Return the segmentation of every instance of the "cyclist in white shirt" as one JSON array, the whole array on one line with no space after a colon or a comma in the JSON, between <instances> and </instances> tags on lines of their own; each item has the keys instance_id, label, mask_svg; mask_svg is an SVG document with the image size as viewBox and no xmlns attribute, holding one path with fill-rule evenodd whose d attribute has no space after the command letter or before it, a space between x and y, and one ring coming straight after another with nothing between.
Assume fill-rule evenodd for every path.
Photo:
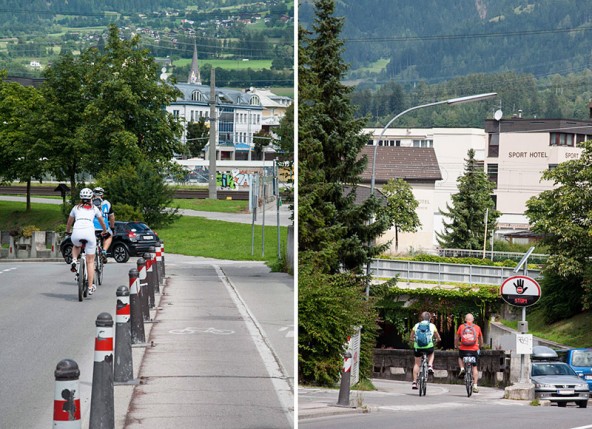
<instances>
[{"instance_id":1,"label":"cyclist in white shirt","mask_svg":"<svg viewBox=\"0 0 592 429\"><path fill-rule=\"evenodd\" d=\"M86 259L88 267L94 267L94 263L96 248L96 242L95 229L93 221L97 218L102 228L103 234L107 233L107 229L100 210L92 204L93 191L88 188L83 188L80 192L80 196L81 202L72 209L68 218L66 229L67 235L72 230L71 240L73 245L72 252L72 261L71 272L77 272L76 263L81 250L81 240L86 240ZM89 294L93 293L95 288L93 284L94 274L94 269L88 269Z\"/></svg>"}]
</instances>

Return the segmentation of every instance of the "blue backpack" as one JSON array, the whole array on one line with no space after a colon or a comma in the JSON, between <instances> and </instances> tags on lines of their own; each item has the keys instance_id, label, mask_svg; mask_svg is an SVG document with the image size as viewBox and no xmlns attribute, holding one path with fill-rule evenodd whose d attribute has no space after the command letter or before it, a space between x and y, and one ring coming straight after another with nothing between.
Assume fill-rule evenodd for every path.
<instances>
[{"instance_id":1,"label":"blue backpack","mask_svg":"<svg viewBox=\"0 0 592 429\"><path fill-rule=\"evenodd\" d=\"M432 339L432 334L429 323L419 323L415 335L415 340L418 347L427 347L431 343Z\"/></svg>"}]
</instances>

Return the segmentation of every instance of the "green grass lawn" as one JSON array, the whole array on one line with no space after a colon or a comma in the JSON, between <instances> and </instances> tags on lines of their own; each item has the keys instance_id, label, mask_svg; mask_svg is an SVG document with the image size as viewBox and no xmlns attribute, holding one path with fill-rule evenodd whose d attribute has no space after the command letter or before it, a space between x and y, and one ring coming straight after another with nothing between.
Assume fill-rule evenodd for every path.
<instances>
[{"instance_id":1,"label":"green grass lawn","mask_svg":"<svg viewBox=\"0 0 592 429\"><path fill-rule=\"evenodd\" d=\"M173 202L173 206L179 206L179 208L192 210L231 213L245 213L248 209L248 201L232 200L216 200L207 198L209 199L175 199Z\"/></svg>"},{"instance_id":2,"label":"green grass lawn","mask_svg":"<svg viewBox=\"0 0 592 429\"><path fill-rule=\"evenodd\" d=\"M574 348L581 347L590 347L592 343L590 339L589 327L592 325L592 311L583 312L569 319L564 320L548 325L543 322L542 311L531 310L530 306L527 312L526 319L528 322L528 333L540 338L566 345ZM516 330L518 321L505 321L504 319L503 324Z\"/></svg>"},{"instance_id":3,"label":"green grass lawn","mask_svg":"<svg viewBox=\"0 0 592 429\"><path fill-rule=\"evenodd\" d=\"M241 59L237 60L211 59L200 60L200 65L209 64L216 68L228 69L229 70L246 69L259 70L271 68L272 60L256 60L242 61ZM191 63L192 59L181 59L174 62L174 66L180 67L185 66Z\"/></svg>"},{"instance_id":4,"label":"green grass lawn","mask_svg":"<svg viewBox=\"0 0 592 429\"><path fill-rule=\"evenodd\" d=\"M0 201L0 230L10 230L20 226L34 225L38 227L42 230L55 230L60 224L65 224L66 220L61 213L61 205L47 204L31 203L31 212L25 212L25 202Z\"/></svg>"},{"instance_id":5,"label":"green grass lawn","mask_svg":"<svg viewBox=\"0 0 592 429\"><path fill-rule=\"evenodd\" d=\"M277 226L265 226L265 253L262 257L262 226L255 226L254 254L251 256L252 228L250 224L243 224L217 221L196 217L183 217L169 227L157 229L159 236L166 244L166 253L174 253L192 256L199 256L219 259L265 261L273 265L277 262ZM287 227L280 227L281 247L285 249L287 232Z\"/></svg>"},{"instance_id":6,"label":"green grass lawn","mask_svg":"<svg viewBox=\"0 0 592 429\"><path fill-rule=\"evenodd\" d=\"M365 71L373 73L378 73L386 69L386 67L390 60L385 58L382 58L372 63L365 67L361 67L353 71L359 72L363 72Z\"/></svg>"}]
</instances>

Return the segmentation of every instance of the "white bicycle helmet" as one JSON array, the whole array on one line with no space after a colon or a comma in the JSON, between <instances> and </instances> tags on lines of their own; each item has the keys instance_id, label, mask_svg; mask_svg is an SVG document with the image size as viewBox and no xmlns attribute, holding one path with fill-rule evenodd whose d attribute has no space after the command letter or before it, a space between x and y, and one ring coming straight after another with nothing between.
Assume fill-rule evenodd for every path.
<instances>
[{"instance_id":1,"label":"white bicycle helmet","mask_svg":"<svg viewBox=\"0 0 592 429\"><path fill-rule=\"evenodd\" d=\"M89 188L83 188L80 192L80 196L81 200L89 200L91 199L93 195L93 191Z\"/></svg>"},{"instance_id":2,"label":"white bicycle helmet","mask_svg":"<svg viewBox=\"0 0 592 429\"><path fill-rule=\"evenodd\" d=\"M97 187L93 189L93 192L94 194L102 197L104 193L104 189L101 187Z\"/></svg>"}]
</instances>

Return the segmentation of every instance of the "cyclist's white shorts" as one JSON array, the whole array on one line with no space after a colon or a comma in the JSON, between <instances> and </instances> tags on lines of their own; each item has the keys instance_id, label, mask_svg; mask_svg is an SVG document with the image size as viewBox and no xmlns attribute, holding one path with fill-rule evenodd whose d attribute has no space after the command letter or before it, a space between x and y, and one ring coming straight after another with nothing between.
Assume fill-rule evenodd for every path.
<instances>
[{"instance_id":1,"label":"cyclist's white shorts","mask_svg":"<svg viewBox=\"0 0 592 429\"><path fill-rule=\"evenodd\" d=\"M73 229L71 237L72 244L76 246L81 246L80 240L83 239L87 240L86 249L86 255L94 255L96 251L96 239L94 227L90 228Z\"/></svg>"}]
</instances>

